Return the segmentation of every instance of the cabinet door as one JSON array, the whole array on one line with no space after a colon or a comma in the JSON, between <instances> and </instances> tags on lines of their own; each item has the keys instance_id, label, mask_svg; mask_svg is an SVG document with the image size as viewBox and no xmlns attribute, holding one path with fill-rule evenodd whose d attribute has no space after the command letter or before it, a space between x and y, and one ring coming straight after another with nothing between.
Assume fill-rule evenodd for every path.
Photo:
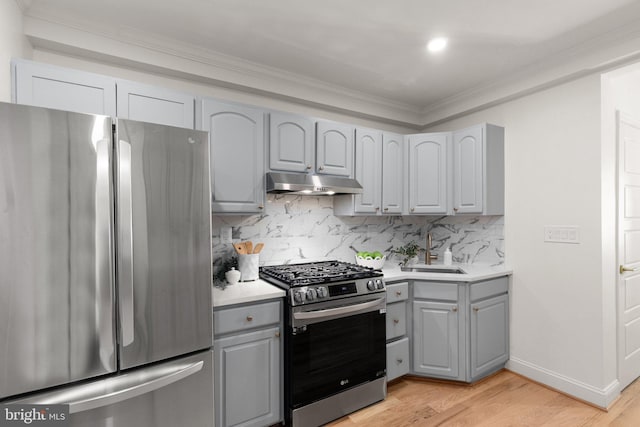
<instances>
[{"instance_id":1,"label":"cabinet door","mask_svg":"<svg viewBox=\"0 0 640 427\"><path fill-rule=\"evenodd\" d=\"M239 425L260 427L274 424L280 421L280 356L279 327L272 328L219 339L214 342L215 360L215 370L214 374L215 384L215 409L216 427L222 427Z\"/></svg>"},{"instance_id":2,"label":"cabinet door","mask_svg":"<svg viewBox=\"0 0 640 427\"><path fill-rule=\"evenodd\" d=\"M422 134L409 136L409 214L446 214L448 209L447 196L447 157L449 133L439 133L437 134Z\"/></svg>"},{"instance_id":3,"label":"cabinet door","mask_svg":"<svg viewBox=\"0 0 640 427\"><path fill-rule=\"evenodd\" d=\"M507 294L471 304L470 320L471 380L496 369L502 367L509 357L508 304L508 296Z\"/></svg>"},{"instance_id":4,"label":"cabinet door","mask_svg":"<svg viewBox=\"0 0 640 427\"><path fill-rule=\"evenodd\" d=\"M458 307L457 303L448 303L425 301L414 301L413 306L413 370L417 373L445 378L458 379L461 374L459 360L459 330Z\"/></svg>"},{"instance_id":5,"label":"cabinet door","mask_svg":"<svg viewBox=\"0 0 640 427\"><path fill-rule=\"evenodd\" d=\"M354 130L353 126L333 122L323 121L317 122L316 148L316 172L320 174L326 174L353 177L354 138Z\"/></svg>"},{"instance_id":6,"label":"cabinet door","mask_svg":"<svg viewBox=\"0 0 640 427\"><path fill-rule=\"evenodd\" d=\"M381 165L382 146L382 132L373 130L360 128L356 128L355 157L356 157L355 168L355 174L356 180L363 186L363 193L355 195L355 207L354 209L356 213L376 213L380 211L381 184L382 164Z\"/></svg>"},{"instance_id":7,"label":"cabinet door","mask_svg":"<svg viewBox=\"0 0 640 427\"><path fill-rule=\"evenodd\" d=\"M454 186L453 191L453 207L454 213L483 213L483 152L484 148L483 137L484 125L479 125L459 131L453 132L453 182Z\"/></svg>"},{"instance_id":8,"label":"cabinet door","mask_svg":"<svg viewBox=\"0 0 640 427\"><path fill-rule=\"evenodd\" d=\"M262 110L205 99L202 103L202 128L210 133L212 212L257 213L263 209L265 192L264 185L264 115Z\"/></svg>"},{"instance_id":9,"label":"cabinet door","mask_svg":"<svg viewBox=\"0 0 640 427\"><path fill-rule=\"evenodd\" d=\"M14 99L16 103L75 112L116 116L116 84L115 79L101 75L42 64L30 61L21 60L14 62Z\"/></svg>"},{"instance_id":10,"label":"cabinet door","mask_svg":"<svg viewBox=\"0 0 640 427\"><path fill-rule=\"evenodd\" d=\"M269 166L271 170L278 170L296 172L313 172L313 160L315 143L313 121L308 118L291 114L276 112L270 113L270 155Z\"/></svg>"},{"instance_id":11,"label":"cabinet door","mask_svg":"<svg viewBox=\"0 0 640 427\"><path fill-rule=\"evenodd\" d=\"M126 81L117 81L117 116L121 118L186 128L193 129L195 122L195 99L193 95L153 86Z\"/></svg>"},{"instance_id":12,"label":"cabinet door","mask_svg":"<svg viewBox=\"0 0 640 427\"><path fill-rule=\"evenodd\" d=\"M387 381L391 381L405 374L409 373L409 339L405 337L403 339L387 344Z\"/></svg>"},{"instance_id":13,"label":"cabinet door","mask_svg":"<svg viewBox=\"0 0 640 427\"><path fill-rule=\"evenodd\" d=\"M404 143L402 135L384 133L382 145L382 213L387 214L401 214L403 209L404 179L404 169L403 165L404 159Z\"/></svg>"}]
</instances>

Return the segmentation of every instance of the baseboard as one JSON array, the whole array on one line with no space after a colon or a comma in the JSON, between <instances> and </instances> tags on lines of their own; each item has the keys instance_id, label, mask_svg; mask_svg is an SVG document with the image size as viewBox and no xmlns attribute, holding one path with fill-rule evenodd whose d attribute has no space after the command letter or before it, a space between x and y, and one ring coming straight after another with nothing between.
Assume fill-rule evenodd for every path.
<instances>
[{"instance_id":1,"label":"baseboard","mask_svg":"<svg viewBox=\"0 0 640 427\"><path fill-rule=\"evenodd\" d=\"M512 357L507 363L506 368L511 371L518 374L563 393L605 410L619 397L621 391L620 387L620 383L616 380L603 389L595 387L522 360Z\"/></svg>"}]
</instances>

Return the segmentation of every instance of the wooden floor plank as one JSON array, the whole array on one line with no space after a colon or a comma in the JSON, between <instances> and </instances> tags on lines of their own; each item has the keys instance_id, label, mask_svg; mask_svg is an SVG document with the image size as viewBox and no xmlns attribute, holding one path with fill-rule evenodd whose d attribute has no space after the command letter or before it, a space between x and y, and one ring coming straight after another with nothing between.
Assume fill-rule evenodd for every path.
<instances>
[{"instance_id":1,"label":"wooden floor plank","mask_svg":"<svg viewBox=\"0 0 640 427\"><path fill-rule=\"evenodd\" d=\"M561 427L640 427L640 382L631 384L608 411L599 409L548 388L508 371L502 371L474 385L442 382L406 377L389 384L387 400L379 403L332 422L330 427L433 427L437 426L454 427L536 427L540 426Z\"/></svg>"}]
</instances>

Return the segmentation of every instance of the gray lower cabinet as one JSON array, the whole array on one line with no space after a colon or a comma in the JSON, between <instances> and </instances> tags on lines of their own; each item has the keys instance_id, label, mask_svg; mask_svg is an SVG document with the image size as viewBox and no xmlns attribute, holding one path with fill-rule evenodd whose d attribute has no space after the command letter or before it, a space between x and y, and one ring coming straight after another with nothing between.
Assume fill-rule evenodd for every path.
<instances>
[{"instance_id":1,"label":"gray lower cabinet","mask_svg":"<svg viewBox=\"0 0 640 427\"><path fill-rule=\"evenodd\" d=\"M409 339L407 336L407 321L406 306L408 298L408 282L401 282L393 284L387 286L387 311L386 315L387 363L387 381L391 381L403 375L409 373L410 364L409 345Z\"/></svg>"},{"instance_id":2,"label":"gray lower cabinet","mask_svg":"<svg viewBox=\"0 0 640 427\"><path fill-rule=\"evenodd\" d=\"M266 302L223 309L214 311L214 342L215 364L214 378L215 422L216 427L237 426L268 426L282 421L282 343L280 338L281 324L281 301Z\"/></svg>"},{"instance_id":3,"label":"gray lower cabinet","mask_svg":"<svg viewBox=\"0 0 640 427\"><path fill-rule=\"evenodd\" d=\"M472 283L443 282L416 280L411 282L387 283L388 304L387 313L387 370L389 379L398 372L399 360L406 361L406 357L399 356L402 346L407 346L407 356L411 356L410 373L414 375L467 382L473 382L501 369L509 358L509 317L508 276ZM394 296L402 294L400 286L408 286L409 312L407 318L411 320L405 325L393 321L398 318ZM397 337L408 338L408 342L401 344ZM400 335L403 330L406 336Z\"/></svg>"}]
</instances>

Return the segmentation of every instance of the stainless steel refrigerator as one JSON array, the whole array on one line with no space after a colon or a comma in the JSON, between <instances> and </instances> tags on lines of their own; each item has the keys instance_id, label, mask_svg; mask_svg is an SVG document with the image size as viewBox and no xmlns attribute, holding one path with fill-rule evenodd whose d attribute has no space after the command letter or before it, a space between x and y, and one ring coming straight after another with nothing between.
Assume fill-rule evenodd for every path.
<instances>
[{"instance_id":1,"label":"stainless steel refrigerator","mask_svg":"<svg viewBox=\"0 0 640 427\"><path fill-rule=\"evenodd\" d=\"M0 103L0 404L17 402L50 404L69 403L71 426L114 427L145 426L213 426L213 400L209 148L206 132L12 104Z\"/></svg>"}]
</instances>

